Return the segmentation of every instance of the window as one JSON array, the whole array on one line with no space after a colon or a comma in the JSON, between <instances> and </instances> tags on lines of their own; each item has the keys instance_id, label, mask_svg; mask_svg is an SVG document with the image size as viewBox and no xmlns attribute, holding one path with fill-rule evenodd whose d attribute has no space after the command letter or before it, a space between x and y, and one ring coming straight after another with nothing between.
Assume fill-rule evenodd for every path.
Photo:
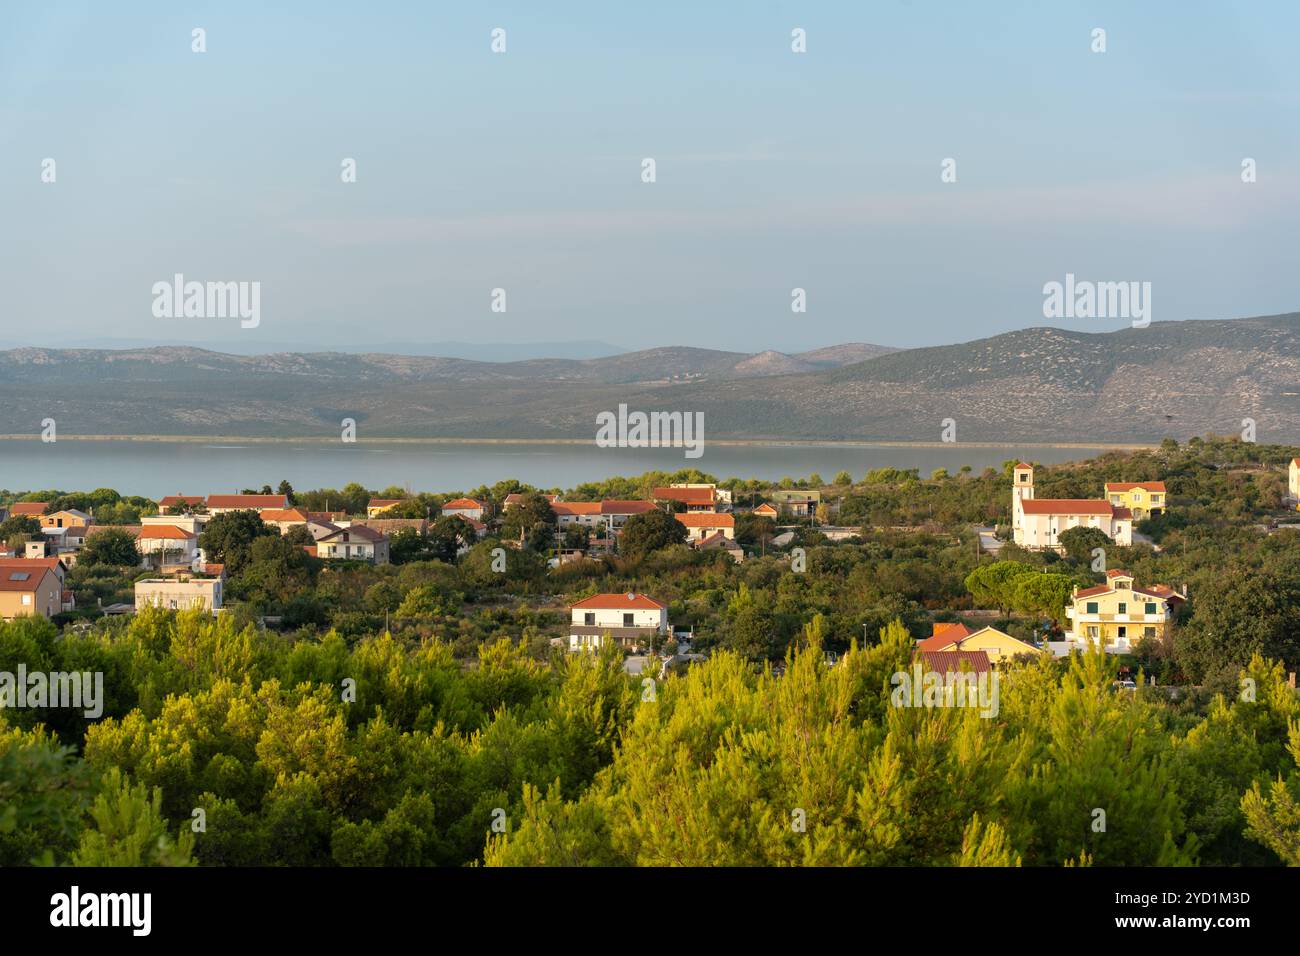
<instances>
[{"instance_id":1,"label":"window","mask_svg":"<svg viewBox=\"0 0 1300 956\"><path fill-rule=\"evenodd\" d=\"M1099 635L1099 628L1095 625L1091 625L1087 627L1087 636L1090 638L1097 638Z\"/></svg>"},{"instance_id":2,"label":"window","mask_svg":"<svg viewBox=\"0 0 1300 956\"><path fill-rule=\"evenodd\" d=\"M14 581L27 581L30 577L30 573L26 572L12 572L10 575L9 580Z\"/></svg>"},{"instance_id":3,"label":"window","mask_svg":"<svg viewBox=\"0 0 1300 956\"><path fill-rule=\"evenodd\" d=\"M1156 638L1156 628L1153 626L1145 626L1144 629L1143 634L1145 638Z\"/></svg>"},{"instance_id":4,"label":"window","mask_svg":"<svg viewBox=\"0 0 1300 956\"><path fill-rule=\"evenodd\" d=\"M1146 602L1144 613L1150 615L1154 615L1158 613L1156 602Z\"/></svg>"},{"instance_id":5,"label":"window","mask_svg":"<svg viewBox=\"0 0 1300 956\"><path fill-rule=\"evenodd\" d=\"M22 594L22 604L25 606L30 606L32 603L32 594Z\"/></svg>"},{"instance_id":6,"label":"window","mask_svg":"<svg viewBox=\"0 0 1300 956\"><path fill-rule=\"evenodd\" d=\"M1127 639L1127 630L1126 626L1119 626L1118 629L1117 635L1119 639Z\"/></svg>"},{"instance_id":7,"label":"window","mask_svg":"<svg viewBox=\"0 0 1300 956\"><path fill-rule=\"evenodd\" d=\"M1095 614L1099 613L1099 606L1098 602L1087 602L1086 607L1086 614Z\"/></svg>"},{"instance_id":8,"label":"window","mask_svg":"<svg viewBox=\"0 0 1300 956\"><path fill-rule=\"evenodd\" d=\"M586 612L584 615L584 624L594 626L596 623L596 616L594 612Z\"/></svg>"},{"instance_id":9,"label":"window","mask_svg":"<svg viewBox=\"0 0 1300 956\"><path fill-rule=\"evenodd\" d=\"M634 614L626 611L623 615L623 627L630 627L634 626Z\"/></svg>"},{"instance_id":10,"label":"window","mask_svg":"<svg viewBox=\"0 0 1300 956\"><path fill-rule=\"evenodd\" d=\"M1027 483L1029 480L1029 475L1026 473L1021 473L1018 480L1022 483Z\"/></svg>"},{"instance_id":11,"label":"window","mask_svg":"<svg viewBox=\"0 0 1300 956\"><path fill-rule=\"evenodd\" d=\"M1118 607L1118 614L1127 614L1127 602L1119 602Z\"/></svg>"}]
</instances>

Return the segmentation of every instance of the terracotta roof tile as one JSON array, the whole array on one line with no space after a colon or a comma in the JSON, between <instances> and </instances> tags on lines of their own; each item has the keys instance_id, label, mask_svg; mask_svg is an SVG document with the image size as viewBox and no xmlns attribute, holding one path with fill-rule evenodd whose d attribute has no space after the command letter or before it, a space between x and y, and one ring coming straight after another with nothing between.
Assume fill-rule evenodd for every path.
<instances>
[{"instance_id":1,"label":"terracotta roof tile","mask_svg":"<svg viewBox=\"0 0 1300 956\"><path fill-rule=\"evenodd\" d=\"M920 658L926 670L942 674L957 673L967 670L977 674L991 672L992 666L986 653L982 651L936 651L918 650L915 656Z\"/></svg>"},{"instance_id":2,"label":"terracotta roof tile","mask_svg":"<svg viewBox=\"0 0 1300 956\"><path fill-rule=\"evenodd\" d=\"M598 594L570 605L570 609L625 609L629 610L640 609L646 610L665 609L666 605L645 595L634 593L606 593Z\"/></svg>"},{"instance_id":3,"label":"terracotta roof tile","mask_svg":"<svg viewBox=\"0 0 1300 956\"><path fill-rule=\"evenodd\" d=\"M734 516L726 513L708 512L697 512L693 513L682 513L674 515L677 520L689 528L734 528L735 522Z\"/></svg>"},{"instance_id":4,"label":"terracotta roof tile","mask_svg":"<svg viewBox=\"0 0 1300 956\"><path fill-rule=\"evenodd\" d=\"M1113 516L1115 510L1107 501L1099 499L1022 499L1021 506L1024 513L1039 515L1100 515Z\"/></svg>"}]
</instances>

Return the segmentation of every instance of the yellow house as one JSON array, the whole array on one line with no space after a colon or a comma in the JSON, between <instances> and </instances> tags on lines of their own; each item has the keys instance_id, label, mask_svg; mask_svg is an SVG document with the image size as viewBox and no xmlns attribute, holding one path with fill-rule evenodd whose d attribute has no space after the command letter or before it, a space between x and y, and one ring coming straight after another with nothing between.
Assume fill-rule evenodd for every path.
<instances>
[{"instance_id":1,"label":"yellow house","mask_svg":"<svg viewBox=\"0 0 1300 956\"><path fill-rule=\"evenodd\" d=\"M983 651L992 663L1004 662L1021 655L1035 655L1043 653L1040 649L990 626L973 631L961 624L935 623L933 636L918 642L918 649L924 652L941 651Z\"/></svg>"},{"instance_id":2,"label":"yellow house","mask_svg":"<svg viewBox=\"0 0 1300 956\"><path fill-rule=\"evenodd\" d=\"M405 499L380 499L376 498L369 501L366 508L367 518L375 518L380 515L401 503Z\"/></svg>"},{"instance_id":3,"label":"yellow house","mask_svg":"<svg viewBox=\"0 0 1300 956\"><path fill-rule=\"evenodd\" d=\"M1129 653L1144 639L1162 640L1167 637L1172 616L1172 606L1182 602L1186 596L1160 584L1136 589L1133 576L1126 571L1109 570L1106 584L1084 589L1076 588L1065 614L1071 626L1066 635L1067 643L1083 646L1100 644L1109 653Z\"/></svg>"},{"instance_id":4,"label":"yellow house","mask_svg":"<svg viewBox=\"0 0 1300 956\"><path fill-rule=\"evenodd\" d=\"M1164 483L1159 481L1151 482L1114 482L1105 484L1105 496L1112 506L1129 509L1132 513L1135 521L1163 513L1167 504L1167 495Z\"/></svg>"},{"instance_id":5,"label":"yellow house","mask_svg":"<svg viewBox=\"0 0 1300 956\"><path fill-rule=\"evenodd\" d=\"M39 520L42 527L59 528L91 525L94 519L88 514L76 509L65 509L54 513L40 515Z\"/></svg>"}]
</instances>

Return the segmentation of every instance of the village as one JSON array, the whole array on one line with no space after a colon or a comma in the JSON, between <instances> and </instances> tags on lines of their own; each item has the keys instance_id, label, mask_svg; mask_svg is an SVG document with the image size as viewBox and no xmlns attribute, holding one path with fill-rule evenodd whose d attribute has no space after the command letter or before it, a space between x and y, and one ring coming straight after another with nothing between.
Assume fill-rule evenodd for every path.
<instances>
[{"instance_id":1,"label":"village","mask_svg":"<svg viewBox=\"0 0 1300 956\"><path fill-rule=\"evenodd\" d=\"M771 553L797 574L807 557L800 537L811 530L826 543L859 541L862 527L834 522L842 503L824 488L769 488L741 495L714 482L676 482L652 488L647 498L568 500L557 493L511 492L497 501L451 496L421 517L412 517L409 497L370 497L362 510L311 510L295 505L292 493L168 495L134 525L100 524L86 511L25 500L0 507L0 521L25 520L30 531L0 542L0 616L7 620L33 614L56 620L80 610L66 575L98 535L128 536L135 546L134 600L95 607L104 616L130 615L148 605L176 611L198 607L216 616L229 610L229 570L202 547L205 528L219 516L242 513L284 538L326 568L381 567L393 561L393 541L422 539L439 519L453 528L456 560L487 539L502 570L506 553L531 546L518 509L533 509L549 524L546 566L552 570L619 554L625 531L652 514L675 523L681 543L695 552L716 553L737 564ZM1087 587L1074 583L1062 600L1061 626L1016 636L972 614L962 621L934 619L916 639L916 652L930 670L984 672L1014 658L1098 648L1111 655L1124 655L1168 641L1172 624L1191 597L1185 584L1149 580L1105 564L1104 547L1091 567L1099 580ZM1104 482L1096 498L1045 498L1035 494L1035 465L1019 460L1008 468L1009 521L1002 528L976 527L979 550L993 562L1006 547L1061 555L1073 529L1090 529L1117 549L1134 547L1135 524L1167 514L1171 499L1163 481ZM694 644L693 625L670 620L670 601L664 595L631 590L588 595L567 605L567 634L550 642L571 652L593 652L610 642L625 652L629 674L666 674L706 658ZM1287 467L1287 495L1292 507L1300 500L1300 459L1292 458ZM747 532L743 545L737 535L738 520Z\"/></svg>"}]
</instances>

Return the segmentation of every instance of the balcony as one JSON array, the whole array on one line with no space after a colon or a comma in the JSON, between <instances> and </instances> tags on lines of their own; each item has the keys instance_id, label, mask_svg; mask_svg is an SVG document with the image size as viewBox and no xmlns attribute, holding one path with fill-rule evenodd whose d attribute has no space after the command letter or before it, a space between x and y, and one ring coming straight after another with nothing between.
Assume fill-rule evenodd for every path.
<instances>
[{"instance_id":1,"label":"balcony","mask_svg":"<svg viewBox=\"0 0 1300 956\"><path fill-rule=\"evenodd\" d=\"M1083 613L1076 615L1073 608L1067 607L1065 611L1065 618L1081 623L1160 624L1166 622L1167 617L1164 613L1148 614L1105 614L1101 613L1091 614Z\"/></svg>"}]
</instances>

